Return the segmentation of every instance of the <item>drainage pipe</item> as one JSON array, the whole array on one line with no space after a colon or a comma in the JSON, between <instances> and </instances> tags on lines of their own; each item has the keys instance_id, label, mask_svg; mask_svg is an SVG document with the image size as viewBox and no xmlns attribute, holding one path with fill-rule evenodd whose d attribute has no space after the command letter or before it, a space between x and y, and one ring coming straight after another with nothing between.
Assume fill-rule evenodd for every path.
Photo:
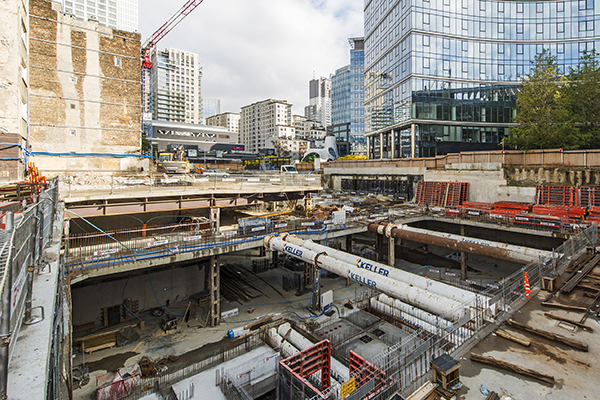
<instances>
[{"instance_id":1,"label":"drainage pipe","mask_svg":"<svg viewBox=\"0 0 600 400\"><path fill-rule=\"evenodd\" d=\"M306 338L301 334L292 328L290 324L286 322L278 327L277 333L287 341L299 349L303 350L314 345L311 341ZM330 364L331 376L339 382L342 383L349 380L349 369L336 359L332 357L330 359Z\"/></svg>"},{"instance_id":2,"label":"drainage pipe","mask_svg":"<svg viewBox=\"0 0 600 400\"><path fill-rule=\"evenodd\" d=\"M338 260L323 253L317 253L306 248L286 242L282 239L269 234L264 240L265 247L272 251L281 251L293 257L327 270L340 276L348 278L362 284L373 288L418 307L451 320L457 320L468 313L468 308L460 303L436 294L387 277L381 274L364 269L361 269L354 265Z\"/></svg>"},{"instance_id":3,"label":"drainage pipe","mask_svg":"<svg viewBox=\"0 0 600 400\"><path fill-rule=\"evenodd\" d=\"M552 252L548 251L496 242L446 233L416 228L406 225L396 225L384 223L381 224L373 223L368 224L368 231L371 232L417 242L450 249L457 252L463 251L467 253L475 254L520 264L527 264L533 261L552 256Z\"/></svg>"},{"instance_id":4,"label":"drainage pipe","mask_svg":"<svg viewBox=\"0 0 600 400\"><path fill-rule=\"evenodd\" d=\"M329 256L347 263L352 264L362 269L368 270L398 281L404 282L415 287L440 295L460 303L465 303L472 307L478 306L487 308L490 298L479 295L480 299L476 302L476 293L437 281L412 273L348 253L315 243L311 240L306 240L293 235L283 234L279 236L287 242L298 245L319 253L324 251Z\"/></svg>"}]
</instances>

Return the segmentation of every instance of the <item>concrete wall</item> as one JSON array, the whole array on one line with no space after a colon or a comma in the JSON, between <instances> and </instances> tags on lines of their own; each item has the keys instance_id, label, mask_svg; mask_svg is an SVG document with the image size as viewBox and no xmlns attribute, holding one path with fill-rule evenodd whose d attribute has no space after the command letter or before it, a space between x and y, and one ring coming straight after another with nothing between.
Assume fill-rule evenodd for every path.
<instances>
[{"instance_id":1,"label":"concrete wall","mask_svg":"<svg viewBox=\"0 0 600 400\"><path fill-rule=\"evenodd\" d=\"M141 144L140 34L107 28L93 21L82 21L61 13L60 3L43 0L30 0L30 92L29 96L30 118L30 144L34 152L63 153L139 153ZM39 156L32 157L37 166L44 171L119 170L126 168L138 168L135 158L124 160L111 157Z\"/></svg>"},{"instance_id":2,"label":"concrete wall","mask_svg":"<svg viewBox=\"0 0 600 400\"><path fill-rule=\"evenodd\" d=\"M506 166L505 171L507 180L511 185L520 186L550 185L565 186L596 186L600 185L600 169L582 168L572 168L532 167L518 167Z\"/></svg>"},{"instance_id":3,"label":"concrete wall","mask_svg":"<svg viewBox=\"0 0 600 400\"><path fill-rule=\"evenodd\" d=\"M122 296L139 302L139 310L142 311L160 307L154 296L147 270L144 270L133 274L127 283L127 275L118 278L92 279L84 281L72 287L72 310L73 326L81 325L94 321L96 327L101 326L103 308L122 304ZM157 298L165 306L168 301L172 303L187 299L190 295L201 292L207 289L206 276L206 267L200 263L182 268L172 268L151 273L152 281ZM173 311L183 314L185 309L166 307ZM129 320L135 317L129 316Z\"/></svg>"},{"instance_id":4,"label":"concrete wall","mask_svg":"<svg viewBox=\"0 0 600 400\"><path fill-rule=\"evenodd\" d=\"M0 3L0 13L3 17L0 27L0 143L13 143L25 146L27 134L27 87L29 79L29 62L27 48L27 40L29 25L27 14L28 6L28 0L5 0ZM20 162L22 154L18 146L0 145L0 158L5 159L9 158L14 160L0 160L0 181L15 181L23 178L24 164Z\"/></svg>"}]
</instances>

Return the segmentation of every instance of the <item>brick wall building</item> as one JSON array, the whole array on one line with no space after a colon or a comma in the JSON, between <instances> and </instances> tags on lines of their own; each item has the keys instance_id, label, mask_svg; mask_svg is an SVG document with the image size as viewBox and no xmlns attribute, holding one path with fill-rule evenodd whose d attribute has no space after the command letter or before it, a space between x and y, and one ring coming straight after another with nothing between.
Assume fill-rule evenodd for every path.
<instances>
[{"instance_id":1,"label":"brick wall building","mask_svg":"<svg viewBox=\"0 0 600 400\"><path fill-rule=\"evenodd\" d=\"M103 27L94 21L83 21L62 13L60 3L46 0L30 0L29 34L30 72L29 105L29 145L35 155L32 159L43 173L51 175L61 172L71 172L91 170L120 170L143 167L147 169L147 161L138 157L116 158L109 154L139 154L141 142L140 34ZM68 153L90 154L84 157L75 156Z\"/></svg>"}]
</instances>

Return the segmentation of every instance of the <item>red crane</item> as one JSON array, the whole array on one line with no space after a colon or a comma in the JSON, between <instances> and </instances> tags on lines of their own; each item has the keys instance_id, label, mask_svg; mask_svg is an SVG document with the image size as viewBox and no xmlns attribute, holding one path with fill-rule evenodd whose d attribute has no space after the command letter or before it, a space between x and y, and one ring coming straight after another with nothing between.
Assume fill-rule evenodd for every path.
<instances>
[{"instance_id":1,"label":"red crane","mask_svg":"<svg viewBox=\"0 0 600 400\"><path fill-rule=\"evenodd\" d=\"M142 47L142 57L143 55L141 81L142 79L142 105L144 114L142 123L144 135L150 140L152 137L152 128L151 124L153 107L151 102L148 101L148 96L151 91L151 83L150 74L152 66L151 59L151 51L161 39L165 36L201 4L204 0L188 0L181 8L158 29L146 41ZM150 85L146 88L146 78Z\"/></svg>"}]
</instances>

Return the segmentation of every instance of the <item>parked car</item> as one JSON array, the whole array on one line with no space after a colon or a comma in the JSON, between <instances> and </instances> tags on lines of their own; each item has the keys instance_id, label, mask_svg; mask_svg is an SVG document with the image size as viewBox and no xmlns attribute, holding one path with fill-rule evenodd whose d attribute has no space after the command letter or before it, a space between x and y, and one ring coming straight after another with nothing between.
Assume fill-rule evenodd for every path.
<instances>
[{"instance_id":1,"label":"parked car","mask_svg":"<svg viewBox=\"0 0 600 400\"><path fill-rule=\"evenodd\" d=\"M280 168L280 172L283 173L298 174L298 171L295 166L291 165L282 165Z\"/></svg>"},{"instance_id":2,"label":"parked car","mask_svg":"<svg viewBox=\"0 0 600 400\"><path fill-rule=\"evenodd\" d=\"M197 172L198 172L203 175L210 176L224 177L228 177L231 175L228 173L215 168L197 168Z\"/></svg>"}]
</instances>

